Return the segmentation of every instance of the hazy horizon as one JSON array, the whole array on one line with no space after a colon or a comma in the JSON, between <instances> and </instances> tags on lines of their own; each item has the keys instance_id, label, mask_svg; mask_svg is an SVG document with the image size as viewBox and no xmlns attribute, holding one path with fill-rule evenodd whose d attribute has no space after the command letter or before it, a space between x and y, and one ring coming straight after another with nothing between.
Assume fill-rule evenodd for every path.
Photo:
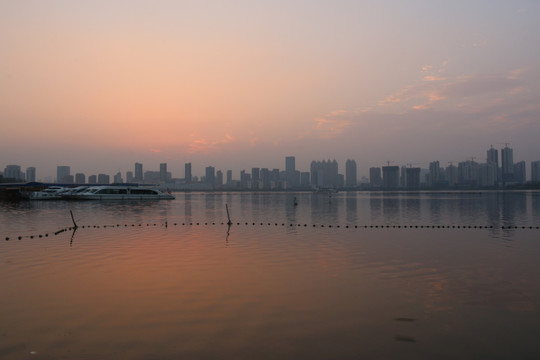
<instances>
[{"instance_id":1,"label":"hazy horizon","mask_svg":"<svg viewBox=\"0 0 540 360\"><path fill-rule=\"evenodd\" d=\"M507 142L514 151L514 161L530 161L540 160L540 46L540 3L534 1L446 2L420 1L335 1L234 1L230 2L146 1L65 1L38 2L0 1L0 117L2 124L0 139L0 168L13 164L37 167L37 178L56 175L56 165L70 165L73 173L97 174L133 171L135 161L143 163L145 170L159 170L159 163L166 162L174 177L183 177L185 162L193 163L193 175L203 175L205 166L214 166L216 170L251 171L251 167L285 168L285 156L295 156L297 170L308 171L311 160L336 159L343 174L346 158L356 160L359 178L368 175L368 167L413 163L424 168L437 159L443 166L472 158L483 163L490 145L500 150Z\"/></svg>"}]
</instances>

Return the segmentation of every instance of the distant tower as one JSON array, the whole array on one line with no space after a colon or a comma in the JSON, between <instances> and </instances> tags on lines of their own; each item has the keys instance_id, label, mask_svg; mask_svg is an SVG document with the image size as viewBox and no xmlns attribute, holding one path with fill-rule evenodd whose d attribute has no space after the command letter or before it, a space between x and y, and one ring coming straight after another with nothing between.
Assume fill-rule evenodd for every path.
<instances>
[{"instance_id":1,"label":"distant tower","mask_svg":"<svg viewBox=\"0 0 540 360\"><path fill-rule=\"evenodd\" d=\"M78 184L85 184L86 180L85 174L83 173L76 173L75 176L75 183Z\"/></svg>"},{"instance_id":2,"label":"distant tower","mask_svg":"<svg viewBox=\"0 0 540 360\"><path fill-rule=\"evenodd\" d=\"M159 176L160 182L166 182L167 180L167 163L161 163L160 166L160 174Z\"/></svg>"},{"instance_id":3,"label":"distant tower","mask_svg":"<svg viewBox=\"0 0 540 360\"><path fill-rule=\"evenodd\" d=\"M349 158L346 162L346 174L345 172L346 180L346 186L349 187L356 187L357 185L357 166L355 160L349 160Z\"/></svg>"},{"instance_id":4,"label":"distant tower","mask_svg":"<svg viewBox=\"0 0 540 360\"><path fill-rule=\"evenodd\" d=\"M295 157L293 156L289 156L285 158L286 162L285 170L286 174L287 187L290 188L296 185L295 182L296 175L295 172L296 172L295 165Z\"/></svg>"},{"instance_id":5,"label":"distant tower","mask_svg":"<svg viewBox=\"0 0 540 360\"><path fill-rule=\"evenodd\" d=\"M36 180L36 168L34 167L28 167L26 170L26 181L29 182L35 182Z\"/></svg>"},{"instance_id":6,"label":"distant tower","mask_svg":"<svg viewBox=\"0 0 540 360\"><path fill-rule=\"evenodd\" d=\"M4 178L14 179L15 180L22 180L24 176L23 175L21 171L21 167L18 165L7 165L4 170L4 175L3 173Z\"/></svg>"},{"instance_id":7,"label":"distant tower","mask_svg":"<svg viewBox=\"0 0 540 360\"><path fill-rule=\"evenodd\" d=\"M375 187L379 187L382 185L381 168L379 167L371 167L369 170L370 182L370 186Z\"/></svg>"},{"instance_id":8,"label":"distant tower","mask_svg":"<svg viewBox=\"0 0 540 360\"><path fill-rule=\"evenodd\" d=\"M70 173L70 166L57 166L57 177L56 181L57 183L61 183L64 182L64 177L69 177Z\"/></svg>"},{"instance_id":9,"label":"distant tower","mask_svg":"<svg viewBox=\"0 0 540 360\"><path fill-rule=\"evenodd\" d=\"M259 189L259 183L260 173L260 169L258 168L252 168L251 174L252 176L252 189L257 190Z\"/></svg>"},{"instance_id":10,"label":"distant tower","mask_svg":"<svg viewBox=\"0 0 540 360\"><path fill-rule=\"evenodd\" d=\"M232 185L232 170L227 170L226 175L226 184L228 185Z\"/></svg>"},{"instance_id":11,"label":"distant tower","mask_svg":"<svg viewBox=\"0 0 540 360\"><path fill-rule=\"evenodd\" d=\"M383 179L383 187L386 189L395 189L399 187L400 174L400 170L399 166L384 166L382 167Z\"/></svg>"},{"instance_id":12,"label":"distant tower","mask_svg":"<svg viewBox=\"0 0 540 360\"><path fill-rule=\"evenodd\" d=\"M191 182L192 180L192 172L191 163L185 163L185 182Z\"/></svg>"},{"instance_id":13,"label":"distant tower","mask_svg":"<svg viewBox=\"0 0 540 360\"><path fill-rule=\"evenodd\" d=\"M502 170L502 179L503 183L509 182L513 181L513 173L514 169L513 158L513 149L512 149L507 146L501 150Z\"/></svg>"},{"instance_id":14,"label":"distant tower","mask_svg":"<svg viewBox=\"0 0 540 360\"><path fill-rule=\"evenodd\" d=\"M434 161L429 163L429 171L431 183L432 186L436 186L441 180L440 169L440 165L439 161Z\"/></svg>"},{"instance_id":15,"label":"distant tower","mask_svg":"<svg viewBox=\"0 0 540 360\"><path fill-rule=\"evenodd\" d=\"M143 164L141 163L135 163L135 174L134 181L137 182L143 182Z\"/></svg>"},{"instance_id":16,"label":"distant tower","mask_svg":"<svg viewBox=\"0 0 540 360\"><path fill-rule=\"evenodd\" d=\"M223 182L223 172L220 170L219 169L216 173L215 186L217 189L222 188Z\"/></svg>"},{"instance_id":17,"label":"distant tower","mask_svg":"<svg viewBox=\"0 0 540 360\"><path fill-rule=\"evenodd\" d=\"M498 184L498 174L499 164L498 153L497 149L494 149L491 145L490 148L487 152L487 164L495 168L495 172L496 176L495 180L495 184Z\"/></svg>"},{"instance_id":18,"label":"distant tower","mask_svg":"<svg viewBox=\"0 0 540 360\"><path fill-rule=\"evenodd\" d=\"M540 182L540 161L535 161L531 162L531 181L534 182Z\"/></svg>"},{"instance_id":19,"label":"distant tower","mask_svg":"<svg viewBox=\"0 0 540 360\"><path fill-rule=\"evenodd\" d=\"M206 167L206 175L205 179L206 183L210 184L211 187L214 188L215 180L215 168L211 166L207 166L209 167Z\"/></svg>"}]
</instances>

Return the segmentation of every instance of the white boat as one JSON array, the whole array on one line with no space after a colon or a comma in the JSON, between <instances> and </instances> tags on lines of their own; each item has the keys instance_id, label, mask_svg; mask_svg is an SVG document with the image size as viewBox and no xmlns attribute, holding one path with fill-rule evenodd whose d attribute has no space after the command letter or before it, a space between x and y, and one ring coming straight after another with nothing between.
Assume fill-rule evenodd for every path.
<instances>
[{"instance_id":1,"label":"white boat","mask_svg":"<svg viewBox=\"0 0 540 360\"><path fill-rule=\"evenodd\" d=\"M70 195L70 198L81 200L152 200L171 199L175 199L175 197L169 193L165 193L158 189L153 187L123 186L92 186L81 192Z\"/></svg>"},{"instance_id":2,"label":"white boat","mask_svg":"<svg viewBox=\"0 0 540 360\"><path fill-rule=\"evenodd\" d=\"M65 191L67 189L66 188L58 186L52 186L43 190L35 192L31 192L28 198L31 200L56 200L61 198L61 193Z\"/></svg>"}]
</instances>

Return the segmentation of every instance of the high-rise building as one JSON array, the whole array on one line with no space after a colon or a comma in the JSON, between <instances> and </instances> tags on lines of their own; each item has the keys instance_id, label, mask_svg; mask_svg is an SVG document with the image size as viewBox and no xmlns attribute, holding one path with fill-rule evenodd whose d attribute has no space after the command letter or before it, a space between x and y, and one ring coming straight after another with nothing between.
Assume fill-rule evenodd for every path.
<instances>
[{"instance_id":1,"label":"high-rise building","mask_svg":"<svg viewBox=\"0 0 540 360\"><path fill-rule=\"evenodd\" d=\"M312 161L310 168L311 176L311 182L312 186L318 187L329 188L335 188L339 186L338 168L338 164L336 160L330 161L332 160L324 161Z\"/></svg>"},{"instance_id":2,"label":"high-rise building","mask_svg":"<svg viewBox=\"0 0 540 360\"><path fill-rule=\"evenodd\" d=\"M496 182L498 170L496 164L493 162L488 162L485 164L480 164L479 173L479 180L478 185L482 187L492 187L496 185Z\"/></svg>"},{"instance_id":3,"label":"high-rise building","mask_svg":"<svg viewBox=\"0 0 540 360\"><path fill-rule=\"evenodd\" d=\"M83 173L76 173L75 176L75 183L78 184L85 184L86 180L85 174Z\"/></svg>"},{"instance_id":4,"label":"high-rise building","mask_svg":"<svg viewBox=\"0 0 540 360\"><path fill-rule=\"evenodd\" d=\"M267 168L262 168L260 171L260 178L262 185L262 189L270 189L271 187L271 173L269 169Z\"/></svg>"},{"instance_id":5,"label":"high-rise building","mask_svg":"<svg viewBox=\"0 0 540 360\"><path fill-rule=\"evenodd\" d=\"M63 183L64 181L64 177L70 175L70 166L57 166L57 175L56 182L59 183Z\"/></svg>"},{"instance_id":6,"label":"high-rise building","mask_svg":"<svg viewBox=\"0 0 540 360\"><path fill-rule=\"evenodd\" d=\"M395 189L399 187L400 177L400 170L399 166L384 166L382 167L383 179L383 188L388 189Z\"/></svg>"},{"instance_id":7,"label":"high-rise building","mask_svg":"<svg viewBox=\"0 0 540 360\"><path fill-rule=\"evenodd\" d=\"M429 163L429 174L430 184L428 185L434 186L438 185L441 181L441 178L440 165L439 161L434 161Z\"/></svg>"},{"instance_id":8,"label":"high-rise building","mask_svg":"<svg viewBox=\"0 0 540 360\"><path fill-rule=\"evenodd\" d=\"M382 185L381 168L379 167L371 167L369 170L369 174L370 178L369 183L370 181L370 186L375 187L379 187Z\"/></svg>"},{"instance_id":9,"label":"high-rise building","mask_svg":"<svg viewBox=\"0 0 540 360\"><path fill-rule=\"evenodd\" d=\"M406 168L405 172L406 180L406 185L407 189L419 189L420 187L420 168L415 168L409 167L411 168Z\"/></svg>"},{"instance_id":10,"label":"high-rise building","mask_svg":"<svg viewBox=\"0 0 540 360\"><path fill-rule=\"evenodd\" d=\"M448 185L452 187L456 185L458 182L458 174L457 167L452 164L450 164L450 165L446 167L445 172L446 179L448 183Z\"/></svg>"},{"instance_id":11,"label":"high-rise building","mask_svg":"<svg viewBox=\"0 0 540 360\"><path fill-rule=\"evenodd\" d=\"M88 178L88 184L97 184L97 179L96 175L90 175Z\"/></svg>"},{"instance_id":12,"label":"high-rise building","mask_svg":"<svg viewBox=\"0 0 540 360\"><path fill-rule=\"evenodd\" d=\"M513 167L513 180L518 183L522 184L526 182L526 165L525 161L521 161L516 163L515 163Z\"/></svg>"},{"instance_id":13,"label":"high-rise building","mask_svg":"<svg viewBox=\"0 0 540 360\"><path fill-rule=\"evenodd\" d=\"M226 184L228 185L232 185L233 181L232 180L232 170L227 170L226 175Z\"/></svg>"},{"instance_id":14,"label":"high-rise building","mask_svg":"<svg viewBox=\"0 0 540 360\"><path fill-rule=\"evenodd\" d=\"M219 169L216 173L215 183L215 187L219 189L220 188L222 188L223 182L223 172L220 170Z\"/></svg>"},{"instance_id":15,"label":"high-rise building","mask_svg":"<svg viewBox=\"0 0 540 360\"><path fill-rule=\"evenodd\" d=\"M135 175L134 180L136 182L143 182L143 164L141 163L135 163L135 167L134 171Z\"/></svg>"},{"instance_id":16,"label":"high-rise building","mask_svg":"<svg viewBox=\"0 0 540 360\"><path fill-rule=\"evenodd\" d=\"M348 187L356 187L357 185L357 166L355 160L351 160L349 158L346 162L345 185Z\"/></svg>"},{"instance_id":17,"label":"high-rise building","mask_svg":"<svg viewBox=\"0 0 540 360\"><path fill-rule=\"evenodd\" d=\"M126 174L126 182L129 183L133 183L134 181L134 176L132 171L127 171Z\"/></svg>"},{"instance_id":18,"label":"high-rise building","mask_svg":"<svg viewBox=\"0 0 540 360\"><path fill-rule=\"evenodd\" d=\"M191 163L185 163L185 182L192 182L192 170Z\"/></svg>"},{"instance_id":19,"label":"high-rise building","mask_svg":"<svg viewBox=\"0 0 540 360\"><path fill-rule=\"evenodd\" d=\"M502 174L502 179L503 183L510 182L514 181L513 180L513 169L514 171L513 164L513 149L512 149L507 146L501 150Z\"/></svg>"},{"instance_id":20,"label":"high-rise building","mask_svg":"<svg viewBox=\"0 0 540 360\"><path fill-rule=\"evenodd\" d=\"M540 159L539 161L535 161L531 162L531 181L534 182L540 182Z\"/></svg>"},{"instance_id":21,"label":"high-rise building","mask_svg":"<svg viewBox=\"0 0 540 360\"><path fill-rule=\"evenodd\" d=\"M113 178L113 183L118 184L119 184L123 183L123 179L121 173L119 172L115 174Z\"/></svg>"},{"instance_id":22,"label":"high-rise building","mask_svg":"<svg viewBox=\"0 0 540 360\"><path fill-rule=\"evenodd\" d=\"M290 188L296 186L295 179L296 178L295 171L296 171L295 164L295 157L293 156L288 156L285 158L286 162L285 167L286 177L287 187Z\"/></svg>"},{"instance_id":23,"label":"high-rise building","mask_svg":"<svg viewBox=\"0 0 540 360\"><path fill-rule=\"evenodd\" d=\"M8 179L19 180L23 180L24 177L21 171L21 167L18 165L7 165L4 170L4 178Z\"/></svg>"},{"instance_id":24,"label":"high-rise building","mask_svg":"<svg viewBox=\"0 0 540 360\"><path fill-rule=\"evenodd\" d=\"M28 167L26 170L26 181L29 182L35 182L36 180L36 168L34 167Z\"/></svg>"},{"instance_id":25,"label":"high-rise building","mask_svg":"<svg viewBox=\"0 0 540 360\"><path fill-rule=\"evenodd\" d=\"M160 182L167 182L167 163L160 163L160 179L159 177Z\"/></svg>"},{"instance_id":26,"label":"high-rise building","mask_svg":"<svg viewBox=\"0 0 540 360\"><path fill-rule=\"evenodd\" d=\"M300 175L300 186L304 188L308 188L310 185L310 172L301 172Z\"/></svg>"},{"instance_id":27,"label":"high-rise building","mask_svg":"<svg viewBox=\"0 0 540 360\"><path fill-rule=\"evenodd\" d=\"M490 148L487 152L487 164L492 164L494 165L496 169L495 180L495 184L498 184L499 163L498 152L497 150L492 147L494 146L490 146ZM492 169L491 166L490 169ZM491 171L493 170L488 170Z\"/></svg>"},{"instance_id":28,"label":"high-rise building","mask_svg":"<svg viewBox=\"0 0 540 360\"><path fill-rule=\"evenodd\" d=\"M207 183L213 188L215 184L215 168L211 166L207 166L209 167L206 167L205 176L205 182Z\"/></svg>"},{"instance_id":29,"label":"high-rise building","mask_svg":"<svg viewBox=\"0 0 540 360\"><path fill-rule=\"evenodd\" d=\"M109 175L103 174L98 174L97 178L97 182L100 184L108 184L110 183L110 179Z\"/></svg>"},{"instance_id":30,"label":"high-rise building","mask_svg":"<svg viewBox=\"0 0 540 360\"><path fill-rule=\"evenodd\" d=\"M252 189L257 190L259 189L260 171L260 169L258 168L252 168L251 174L252 182Z\"/></svg>"}]
</instances>

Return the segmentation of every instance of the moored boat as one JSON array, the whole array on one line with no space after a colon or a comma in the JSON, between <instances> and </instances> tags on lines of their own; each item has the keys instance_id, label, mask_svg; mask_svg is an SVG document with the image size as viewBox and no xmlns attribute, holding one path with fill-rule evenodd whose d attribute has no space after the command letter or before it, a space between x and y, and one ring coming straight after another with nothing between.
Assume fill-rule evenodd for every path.
<instances>
[{"instance_id":1,"label":"moored boat","mask_svg":"<svg viewBox=\"0 0 540 360\"><path fill-rule=\"evenodd\" d=\"M70 199L85 200L151 200L172 199L176 199L172 194L163 192L157 188L151 187L127 186L120 186L113 185L109 186L92 186L81 192L75 193L70 195Z\"/></svg>"}]
</instances>

